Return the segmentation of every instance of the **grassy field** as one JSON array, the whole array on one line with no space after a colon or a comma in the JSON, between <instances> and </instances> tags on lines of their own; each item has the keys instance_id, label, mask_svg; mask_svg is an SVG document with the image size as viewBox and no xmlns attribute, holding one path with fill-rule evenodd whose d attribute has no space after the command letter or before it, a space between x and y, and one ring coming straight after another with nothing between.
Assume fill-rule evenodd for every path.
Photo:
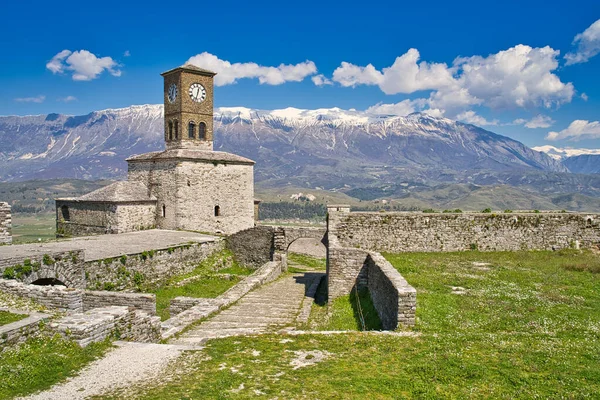
<instances>
[{"instance_id":1,"label":"grassy field","mask_svg":"<svg viewBox=\"0 0 600 400\"><path fill-rule=\"evenodd\" d=\"M55 225L55 213L26 214L14 213L12 215L12 223L13 243L17 244L21 243L36 242L40 239L43 241L55 239L56 226Z\"/></svg>"},{"instance_id":2,"label":"grassy field","mask_svg":"<svg viewBox=\"0 0 600 400\"><path fill-rule=\"evenodd\" d=\"M191 273L175 276L170 279L165 284L154 287L143 287L139 289L144 292L155 293L157 301L157 313L163 321L170 317L169 308L170 301L174 298L180 296L204 298L215 298L226 291L240 281L245 275L249 275L252 271L237 264L235 261L231 252L226 250L210 256L196 267ZM228 279L222 275L227 274L231 275Z\"/></svg>"},{"instance_id":3,"label":"grassy field","mask_svg":"<svg viewBox=\"0 0 600 400\"><path fill-rule=\"evenodd\" d=\"M17 314L5 311L0 310L0 326L8 324L14 322L18 321L27 317L27 315L21 314Z\"/></svg>"},{"instance_id":4,"label":"grassy field","mask_svg":"<svg viewBox=\"0 0 600 400\"><path fill-rule=\"evenodd\" d=\"M0 399L7 399L25 395L49 388L56 383L73 375L85 365L102 355L110 346L110 342L104 342L92 344L83 349L74 342L68 341L57 336L51 338L44 336L30 339L20 345L0 350Z\"/></svg>"},{"instance_id":5,"label":"grassy field","mask_svg":"<svg viewBox=\"0 0 600 400\"><path fill-rule=\"evenodd\" d=\"M600 391L600 278L600 257L589 252L562 251L550 252L484 253L479 252L385 255L418 291L417 324L411 330L415 336L382 336L366 332L327 336L321 335L240 337L210 341L204 351L188 353L174 365L158 385L134 388L128 395L147 399L180 398L224 399L231 398L284 398L305 399L488 398L498 399L597 398ZM347 308L343 315L349 316L347 304L342 303L337 309ZM338 325L343 327L356 322L347 320Z\"/></svg>"}]
</instances>

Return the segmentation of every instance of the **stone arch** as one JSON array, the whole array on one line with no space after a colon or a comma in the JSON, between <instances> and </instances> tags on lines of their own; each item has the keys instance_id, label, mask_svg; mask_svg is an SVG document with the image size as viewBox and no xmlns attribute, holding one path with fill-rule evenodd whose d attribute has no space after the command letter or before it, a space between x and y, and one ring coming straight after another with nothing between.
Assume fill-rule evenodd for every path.
<instances>
[{"instance_id":1,"label":"stone arch","mask_svg":"<svg viewBox=\"0 0 600 400\"><path fill-rule=\"evenodd\" d=\"M275 229L274 235L275 251L287 252L292 243L301 238L310 238L315 239L322 243L327 248L328 245L327 232L325 228L291 227L279 227Z\"/></svg>"},{"instance_id":2,"label":"stone arch","mask_svg":"<svg viewBox=\"0 0 600 400\"><path fill-rule=\"evenodd\" d=\"M58 285L67 286L65 283L55 278L41 278L37 280L32 282L31 284L35 285L44 286L54 286Z\"/></svg>"},{"instance_id":3,"label":"stone arch","mask_svg":"<svg viewBox=\"0 0 600 400\"><path fill-rule=\"evenodd\" d=\"M288 253L292 252L295 253L299 253L307 255L318 258L325 258L327 249L322 239L310 237L299 237L294 240L288 244L287 249Z\"/></svg>"},{"instance_id":4,"label":"stone arch","mask_svg":"<svg viewBox=\"0 0 600 400\"><path fill-rule=\"evenodd\" d=\"M50 281L58 281L67 287L84 289L86 285L85 279L84 262L84 250L72 250L72 251L40 255L23 261L20 265L14 266L15 272L21 271L15 274L15 279L27 284L32 284L39 281L45 282ZM26 271L24 267L28 267Z\"/></svg>"}]
</instances>

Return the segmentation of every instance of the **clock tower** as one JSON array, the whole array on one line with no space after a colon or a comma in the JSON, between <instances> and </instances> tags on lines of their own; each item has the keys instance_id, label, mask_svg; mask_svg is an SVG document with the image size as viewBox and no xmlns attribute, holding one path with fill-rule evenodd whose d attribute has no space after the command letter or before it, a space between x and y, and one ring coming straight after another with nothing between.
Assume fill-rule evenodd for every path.
<instances>
[{"instance_id":1,"label":"clock tower","mask_svg":"<svg viewBox=\"0 0 600 400\"><path fill-rule=\"evenodd\" d=\"M196 67L189 63L161 74L164 79L164 137L167 149L213 150L213 79L216 73Z\"/></svg>"}]
</instances>

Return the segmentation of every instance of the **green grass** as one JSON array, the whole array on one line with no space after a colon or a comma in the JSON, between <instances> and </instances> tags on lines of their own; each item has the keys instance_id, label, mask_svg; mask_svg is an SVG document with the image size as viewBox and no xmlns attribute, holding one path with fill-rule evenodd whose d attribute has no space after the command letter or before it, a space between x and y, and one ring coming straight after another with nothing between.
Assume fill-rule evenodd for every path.
<instances>
[{"instance_id":1,"label":"green grass","mask_svg":"<svg viewBox=\"0 0 600 400\"><path fill-rule=\"evenodd\" d=\"M252 270L239 265L234 259L232 253L226 249L210 256L199 264L192 272L171 277L167 282L159 286L149 287L141 287L142 291L156 294L157 306L157 314L164 320L170 318L169 308L170 302L173 298L181 296L203 298L215 298L226 291L240 281L243 277L252 273ZM215 274L224 274L239 275L229 279L224 279ZM182 282L187 279L190 281Z\"/></svg>"},{"instance_id":2,"label":"green grass","mask_svg":"<svg viewBox=\"0 0 600 400\"><path fill-rule=\"evenodd\" d=\"M326 259L317 258L307 255L297 253L289 252L288 255L288 262L292 265L299 265L308 267L314 270L325 270L326 266Z\"/></svg>"},{"instance_id":3,"label":"green grass","mask_svg":"<svg viewBox=\"0 0 600 400\"><path fill-rule=\"evenodd\" d=\"M424 254L412 253L386 256L411 284L417 288L417 321L413 330L418 336L398 337L358 333L329 336L324 335L239 337L210 341L204 351L187 353L157 385L134 389L135 395L147 399L180 398L223 399L269 398L320 399L387 399L408 398L431 399L498 399L597 398L600 391L600 280L593 272L600 263L600 257L589 252L562 251L550 252L485 253L477 252ZM296 351L328 351L328 357L320 363L295 370L290 363L297 355ZM351 319L346 318L342 325L352 324ZM341 307L349 315L348 303ZM587 264L584 270L574 267Z\"/></svg>"},{"instance_id":4,"label":"green grass","mask_svg":"<svg viewBox=\"0 0 600 400\"><path fill-rule=\"evenodd\" d=\"M41 336L29 339L25 342L17 346L6 348L0 352L0 399L6 399L30 394L40 390L44 390L74 374L84 366L100 356L110 347L110 342L104 342L91 344L85 348L82 348L74 342L63 339L58 336L50 337Z\"/></svg>"},{"instance_id":5,"label":"green grass","mask_svg":"<svg viewBox=\"0 0 600 400\"><path fill-rule=\"evenodd\" d=\"M17 244L22 243L37 242L39 238L45 241L55 239L56 228L55 213L21 214L16 213L12 215L12 225L13 243Z\"/></svg>"},{"instance_id":6,"label":"green grass","mask_svg":"<svg viewBox=\"0 0 600 400\"><path fill-rule=\"evenodd\" d=\"M0 310L0 326L8 324L14 322L18 321L27 317L27 315L23 314L17 314L5 311Z\"/></svg>"}]
</instances>

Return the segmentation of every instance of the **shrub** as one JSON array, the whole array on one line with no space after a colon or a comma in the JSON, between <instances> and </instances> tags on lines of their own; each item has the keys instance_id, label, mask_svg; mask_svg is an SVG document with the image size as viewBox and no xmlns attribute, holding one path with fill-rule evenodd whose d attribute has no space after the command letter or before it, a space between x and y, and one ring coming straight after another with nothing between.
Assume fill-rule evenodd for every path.
<instances>
[{"instance_id":1,"label":"shrub","mask_svg":"<svg viewBox=\"0 0 600 400\"><path fill-rule=\"evenodd\" d=\"M513 211L509 209L507 209L503 211L505 212L503 213L512 213Z\"/></svg>"},{"instance_id":2,"label":"shrub","mask_svg":"<svg viewBox=\"0 0 600 400\"><path fill-rule=\"evenodd\" d=\"M127 255L123 255L120 257L120 261L122 265L125 265L127 261Z\"/></svg>"},{"instance_id":3,"label":"shrub","mask_svg":"<svg viewBox=\"0 0 600 400\"><path fill-rule=\"evenodd\" d=\"M134 282L137 286L141 285L144 281L145 280L145 276L140 272L139 271L135 271L133 276L133 280Z\"/></svg>"},{"instance_id":4,"label":"shrub","mask_svg":"<svg viewBox=\"0 0 600 400\"><path fill-rule=\"evenodd\" d=\"M44 254L43 257L43 264L46 265L53 265L55 261L50 255L46 254Z\"/></svg>"},{"instance_id":5,"label":"shrub","mask_svg":"<svg viewBox=\"0 0 600 400\"><path fill-rule=\"evenodd\" d=\"M436 213L437 211L433 209L429 208L431 209L425 209L421 211L424 213Z\"/></svg>"},{"instance_id":6,"label":"shrub","mask_svg":"<svg viewBox=\"0 0 600 400\"><path fill-rule=\"evenodd\" d=\"M487 208L481 211L483 213L490 213L492 212L491 208Z\"/></svg>"},{"instance_id":7,"label":"shrub","mask_svg":"<svg viewBox=\"0 0 600 400\"><path fill-rule=\"evenodd\" d=\"M3 275L2 275L4 279L15 279L16 276L14 268L10 267L8 268L7 268L3 271Z\"/></svg>"},{"instance_id":8,"label":"shrub","mask_svg":"<svg viewBox=\"0 0 600 400\"><path fill-rule=\"evenodd\" d=\"M470 250L475 251L479 250L478 249L478 244L476 243L471 243L470 246Z\"/></svg>"},{"instance_id":9,"label":"shrub","mask_svg":"<svg viewBox=\"0 0 600 400\"><path fill-rule=\"evenodd\" d=\"M110 291L111 291L115 290L115 286L114 283L110 282L104 282L103 285L103 290Z\"/></svg>"}]
</instances>

